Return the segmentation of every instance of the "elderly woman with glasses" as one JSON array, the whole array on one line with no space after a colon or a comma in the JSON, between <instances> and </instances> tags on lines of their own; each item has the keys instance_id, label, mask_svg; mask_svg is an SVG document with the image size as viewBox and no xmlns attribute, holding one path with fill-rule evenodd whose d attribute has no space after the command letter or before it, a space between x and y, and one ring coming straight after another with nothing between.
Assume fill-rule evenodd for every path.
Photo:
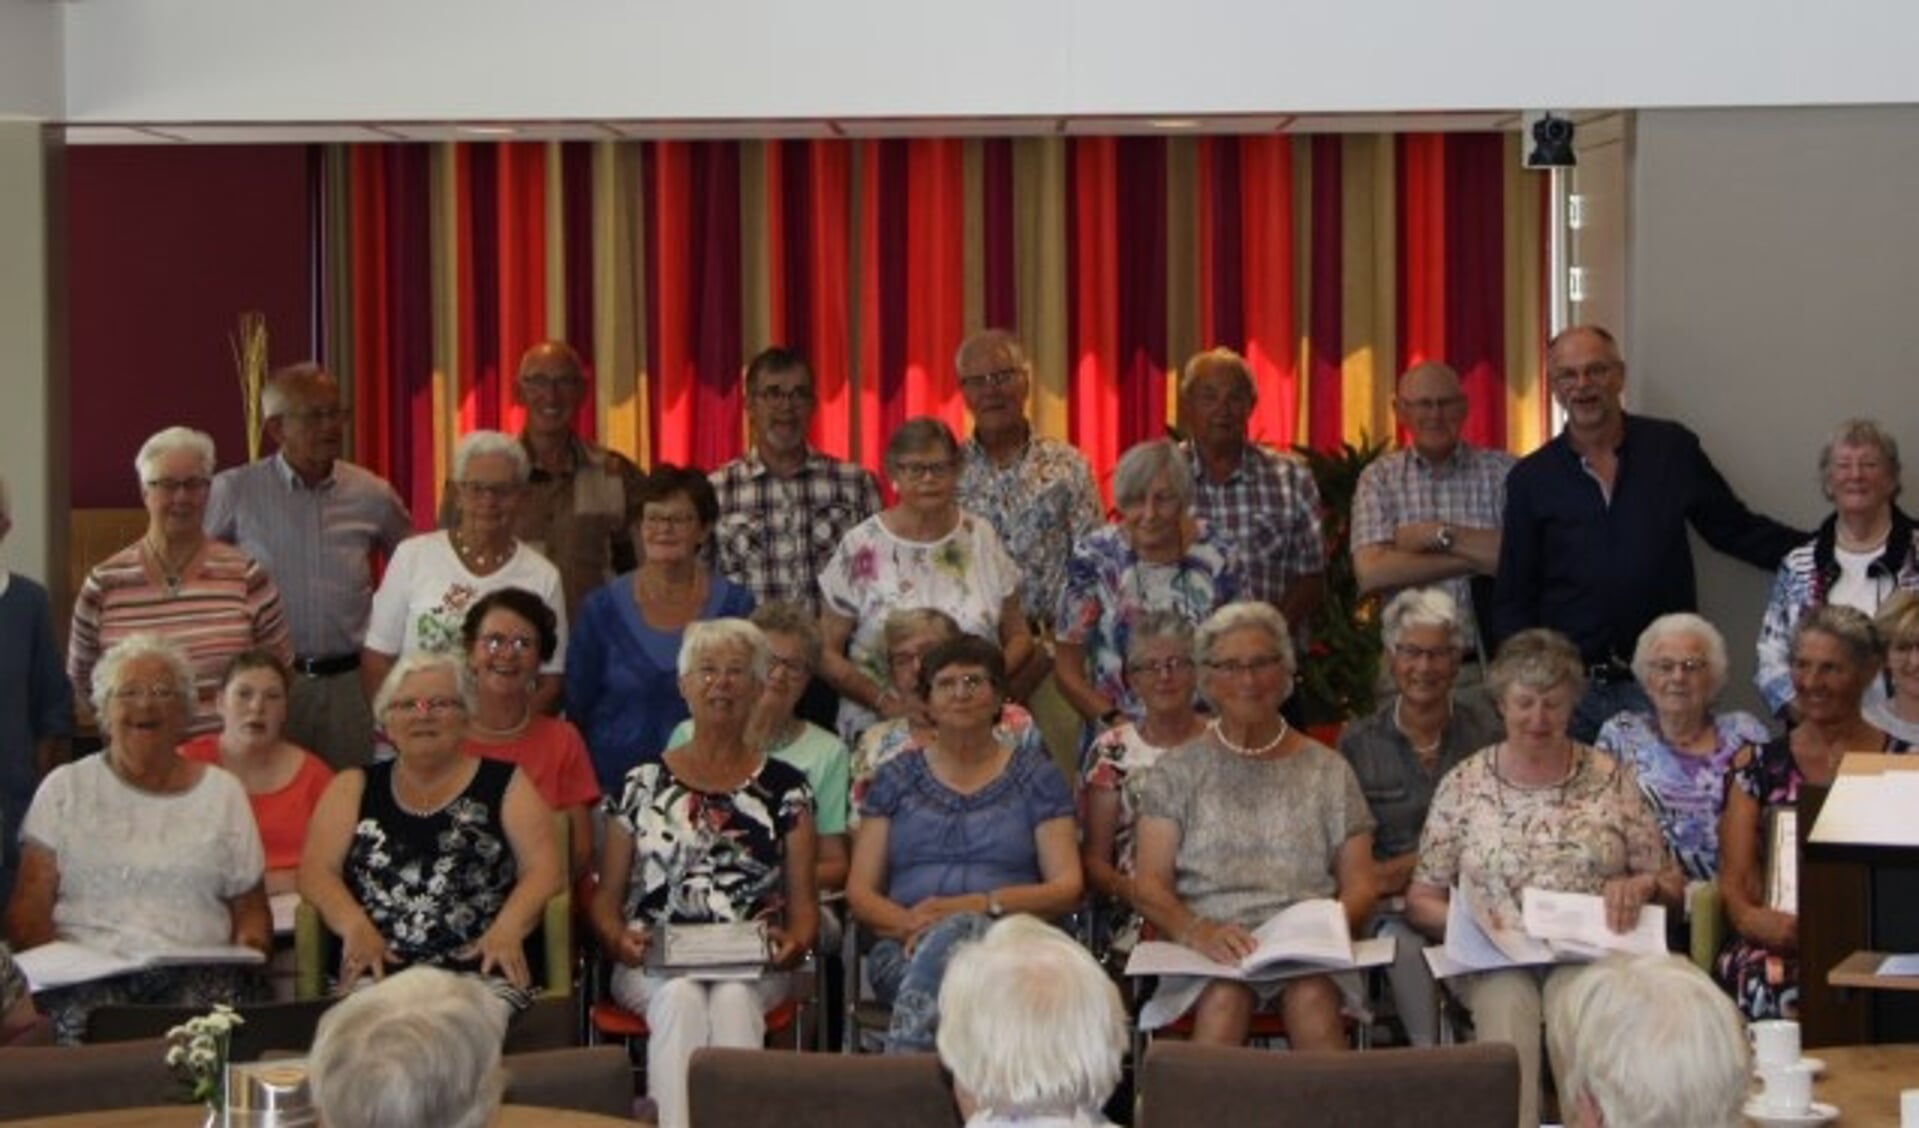
<instances>
[{"instance_id":1,"label":"elderly woman with glasses","mask_svg":"<svg viewBox=\"0 0 1919 1128\"><path fill-rule=\"evenodd\" d=\"M1160 934L1221 963L1235 963L1256 948L1250 931L1296 902L1336 898L1354 932L1370 917L1375 901L1372 844L1373 819L1352 769L1338 754L1289 727L1279 711L1296 684L1291 636L1283 615L1266 603L1238 602L1216 611L1198 628L1194 654L1202 670L1199 689L1216 712L1203 740L1154 766L1139 789L1135 905ZM1292 1046L1303 1049L1345 1049L1341 989L1330 976L1320 975L1260 983L1178 976L1164 977L1143 1021L1148 1025L1194 1011L1194 1041L1233 1045L1245 1042L1256 1003L1278 997Z\"/></svg>"},{"instance_id":2,"label":"elderly woman with glasses","mask_svg":"<svg viewBox=\"0 0 1919 1128\"><path fill-rule=\"evenodd\" d=\"M1190 466L1170 440L1155 440L1133 446L1117 463L1112 484L1119 520L1080 539L1067 563L1066 578L1057 615L1057 679L1061 692L1094 730L1144 718L1144 707L1136 685L1125 676L1130 631L1144 613L1166 610L1194 625L1241 595L1248 580L1236 547L1191 513L1194 490Z\"/></svg>"},{"instance_id":3,"label":"elderly woman with glasses","mask_svg":"<svg viewBox=\"0 0 1919 1128\"><path fill-rule=\"evenodd\" d=\"M495 590L515 586L532 592L554 610L560 639L553 655L543 663L534 708L549 713L558 698L566 643L564 600L559 572L546 558L514 536L516 513L531 467L523 444L500 432L481 430L465 435L454 451L454 486L462 498L455 527L411 537L398 546L374 596L361 665L362 682L370 699L379 692L397 658L417 652L458 654L466 614L475 600Z\"/></svg>"},{"instance_id":4,"label":"elderly woman with glasses","mask_svg":"<svg viewBox=\"0 0 1919 1128\"><path fill-rule=\"evenodd\" d=\"M1919 593L1901 592L1887 600L1874 622L1887 649L1886 669L1890 692L1886 700L1867 706L1864 715L1868 721L1907 748L1919 747Z\"/></svg>"},{"instance_id":5,"label":"elderly woman with glasses","mask_svg":"<svg viewBox=\"0 0 1919 1128\"><path fill-rule=\"evenodd\" d=\"M1685 883L1630 772L1611 757L1568 736L1576 702L1584 692L1586 671L1577 648L1560 633L1531 628L1506 639L1488 673L1488 686L1504 723L1504 739L1465 759L1442 779L1429 808L1407 897L1406 919L1429 938L1444 941L1451 897L1463 896L1465 910L1494 938L1522 931L1522 891L1528 887L1603 897L1609 928L1630 931L1649 902L1677 908ZM1458 977L1450 982L1472 1015L1476 1040L1512 1044L1520 1057L1521 1128L1538 1125L1541 1011L1577 971L1573 966L1511 968Z\"/></svg>"},{"instance_id":6,"label":"elderly woman with glasses","mask_svg":"<svg viewBox=\"0 0 1919 1128\"><path fill-rule=\"evenodd\" d=\"M864 797L847 889L849 908L860 924L879 937L868 957L867 970L877 997L893 1007L886 1045L889 1052L928 1052L934 1047L940 983L956 943L977 937L995 919L1014 912L1049 918L1063 916L1077 906L1083 890L1070 791L1045 752L1008 744L995 734L1008 676L997 646L966 634L936 646L920 664L920 687L937 729L932 741L885 764Z\"/></svg>"},{"instance_id":7,"label":"elderly woman with glasses","mask_svg":"<svg viewBox=\"0 0 1919 1128\"><path fill-rule=\"evenodd\" d=\"M546 901L564 887L564 864L554 841L550 811L525 773L506 761L474 759L460 750L475 705L461 658L449 654L413 653L393 665L372 704L397 749L397 758L338 773L314 812L301 862L299 891L340 939L339 989L344 992L365 976L378 980L394 968L421 964L480 974L507 1000L523 1010L534 987L524 943L541 921Z\"/></svg>"},{"instance_id":8,"label":"elderly woman with glasses","mask_svg":"<svg viewBox=\"0 0 1919 1128\"><path fill-rule=\"evenodd\" d=\"M1716 958L1713 974L1749 1019L1798 1017L1797 911L1771 904L1766 894L1769 811L1795 808L1803 786L1829 787L1847 751L1893 751L1895 743L1863 717L1861 703L1867 687L1877 679L1884 656L1883 643L1870 619L1854 608L1829 605L1809 611L1794 627L1791 673L1800 723L1784 735L1734 758L1718 832L1721 853L1718 883L1725 914L1733 930ZM1811 828L1798 826L1801 837Z\"/></svg>"},{"instance_id":9,"label":"elderly woman with glasses","mask_svg":"<svg viewBox=\"0 0 1919 1128\"><path fill-rule=\"evenodd\" d=\"M1354 769L1377 825L1372 846L1376 884L1380 897L1403 899L1418 860L1419 839L1439 781L1467 756L1496 741L1501 731L1498 716L1481 692L1455 690L1471 629L1454 599L1443 587L1403 589L1388 602L1381 616L1382 639L1395 692L1374 714L1351 723L1341 734L1339 748ZM1388 972L1397 1014L1413 1046L1437 1043L1435 985L1423 955L1424 940L1397 909L1379 913L1373 931L1396 938L1395 959Z\"/></svg>"},{"instance_id":10,"label":"elderly woman with glasses","mask_svg":"<svg viewBox=\"0 0 1919 1128\"><path fill-rule=\"evenodd\" d=\"M884 465L898 492L897 503L848 531L819 580L822 598L823 678L842 696L838 729L850 746L874 721L902 716L915 710L910 698L888 682L881 639L887 613L903 608L936 607L950 615L965 633L1000 644L1007 668L1016 676L1034 652L1019 592L1020 572L989 522L961 510L956 496L960 449L950 429L938 419L918 416L903 423L888 440Z\"/></svg>"},{"instance_id":11,"label":"elderly woman with glasses","mask_svg":"<svg viewBox=\"0 0 1919 1128\"><path fill-rule=\"evenodd\" d=\"M814 872L816 838L812 795L801 770L771 757L747 733L763 697L771 653L761 629L739 619L722 619L690 626L678 659L679 683L695 722L689 740L629 772L616 800L609 798L600 877L590 916L601 946L615 962L609 989L622 1006L645 1014L651 1031L647 1046L648 1082L662 1128L682 1128L689 1123L685 1074L692 1054L703 1046L758 1048L764 1039L764 1012L785 996L789 969L813 946L819 925ZM738 924L765 921L769 943L768 966L751 978L703 981L647 969L646 954L675 925Z\"/></svg>"},{"instance_id":12,"label":"elderly woman with glasses","mask_svg":"<svg viewBox=\"0 0 1919 1128\"><path fill-rule=\"evenodd\" d=\"M172 426L147 438L134 461L149 522L143 537L90 569L73 607L67 667L79 701L94 700L94 669L106 649L135 633L150 633L175 643L184 655L193 674L193 692L187 700L186 734L219 732L222 722L215 702L225 665L241 651L261 647L282 661L291 661L291 642L276 584L252 557L235 547L206 536L203 526L215 458L214 442L206 433Z\"/></svg>"},{"instance_id":13,"label":"elderly woman with glasses","mask_svg":"<svg viewBox=\"0 0 1919 1128\"><path fill-rule=\"evenodd\" d=\"M94 704L107 740L105 751L57 768L43 782L25 819L21 871L7 911L7 934L22 952L58 939L126 957L236 945L266 954L272 928L263 881L265 856L244 789L231 774L176 754L194 692L194 674L180 648L152 634L133 634L108 649L94 670ZM158 967L40 993L38 1001L62 1042L81 1041L89 1012L100 1005L129 1003L200 1006L235 1001L253 985L229 964Z\"/></svg>"},{"instance_id":14,"label":"elderly woman with glasses","mask_svg":"<svg viewBox=\"0 0 1919 1128\"><path fill-rule=\"evenodd\" d=\"M657 762L675 725L689 717L688 707L678 685L678 657L686 630L696 622L747 616L755 603L750 591L715 572L703 555L720 515L717 495L705 473L660 463L647 479L634 533L641 546L641 565L595 590L583 603L566 673L566 708L586 739L600 787L607 796L618 794L627 773L637 764Z\"/></svg>"},{"instance_id":15,"label":"elderly woman with glasses","mask_svg":"<svg viewBox=\"0 0 1919 1128\"><path fill-rule=\"evenodd\" d=\"M1818 458L1823 490L1835 509L1810 540L1789 552L1780 564L1760 627L1755 682L1768 708L1783 718L1795 703L1790 644L1797 621L1811 609L1829 604L1853 607L1872 617L1896 591L1919 590L1919 525L1895 505L1901 489L1901 464L1896 440L1871 419L1849 419L1834 429ZM1867 705L1883 700L1883 686L1868 686Z\"/></svg>"}]
</instances>

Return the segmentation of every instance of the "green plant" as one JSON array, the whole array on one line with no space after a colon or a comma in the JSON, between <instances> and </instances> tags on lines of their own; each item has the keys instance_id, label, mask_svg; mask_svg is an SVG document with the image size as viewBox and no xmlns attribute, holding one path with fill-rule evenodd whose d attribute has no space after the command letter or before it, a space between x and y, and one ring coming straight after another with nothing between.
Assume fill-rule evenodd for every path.
<instances>
[{"instance_id":1,"label":"green plant","mask_svg":"<svg viewBox=\"0 0 1919 1128\"><path fill-rule=\"evenodd\" d=\"M1322 529L1327 557L1325 599L1312 620L1308 653L1301 658L1299 674L1302 714L1309 725L1343 722L1373 709L1382 648L1377 617L1377 600L1359 595L1350 546L1350 527L1353 501L1361 472L1389 448L1362 433L1358 446L1344 442L1337 451L1323 452L1303 447L1294 448L1314 476L1322 501Z\"/></svg>"}]
</instances>

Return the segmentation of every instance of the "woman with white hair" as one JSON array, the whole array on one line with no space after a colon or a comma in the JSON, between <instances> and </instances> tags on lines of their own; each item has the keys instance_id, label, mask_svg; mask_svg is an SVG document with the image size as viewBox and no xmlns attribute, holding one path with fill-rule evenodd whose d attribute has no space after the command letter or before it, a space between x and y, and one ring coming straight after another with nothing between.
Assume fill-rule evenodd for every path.
<instances>
[{"instance_id":1,"label":"woman with white hair","mask_svg":"<svg viewBox=\"0 0 1919 1128\"><path fill-rule=\"evenodd\" d=\"M193 673L180 649L153 634L134 634L110 647L94 670L94 703L108 741L104 751L55 769L40 786L23 826L22 868L7 911L7 934L21 950L64 939L124 957L238 944L267 954L272 928L263 884L264 854L246 794L235 776L176 754L193 692ZM108 1004L210 1005L253 993L253 982L229 964L154 968L45 992L38 999L62 1042L80 1041L91 1009Z\"/></svg>"},{"instance_id":2,"label":"woman with white hair","mask_svg":"<svg viewBox=\"0 0 1919 1128\"><path fill-rule=\"evenodd\" d=\"M1236 963L1257 947L1250 931L1278 912L1306 899L1338 899L1352 931L1360 931L1375 906L1372 840L1374 821L1352 769L1338 754L1289 727L1279 711L1295 686L1295 656L1285 618L1266 603L1238 602L1214 612L1198 630L1194 652L1202 671L1200 690L1216 712L1203 740L1154 766L1140 786L1135 904L1160 935L1222 963ZM1194 1041L1236 1045L1245 1041L1256 1004L1278 997L1291 1044L1300 1049L1346 1049L1341 989L1328 974L1262 983L1183 977L1163 978L1153 1008L1169 1018L1194 1010Z\"/></svg>"},{"instance_id":3,"label":"woman with white hair","mask_svg":"<svg viewBox=\"0 0 1919 1128\"><path fill-rule=\"evenodd\" d=\"M819 928L814 869L816 842L812 795L802 770L765 754L745 733L763 694L770 651L762 630L744 620L729 618L691 624L678 658L679 684L695 723L689 740L630 770L616 798L609 796L599 883L591 909L592 925L603 950L615 961L609 988L620 1005L645 1014L650 1030L647 1046L648 1086L663 1128L688 1125L687 1070L693 1052L705 1046L759 1048L764 1040L764 1012L786 996L789 970L813 946ZM767 967L753 978L704 981L648 969L646 953L677 925L765 923L768 941Z\"/></svg>"},{"instance_id":4,"label":"woman with white hair","mask_svg":"<svg viewBox=\"0 0 1919 1128\"><path fill-rule=\"evenodd\" d=\"M313 813L300 865L298 890L340 940L337 987L344 993L364 976L377 980L394 968L421 964L480 974L505 999L524 1009L536 988L524 944L541 922L547 900L564 889L564 863L554 840L552 815L528 776L511 762L467 757L461 744L476 702L460 656L416 651L393 665L373 702L373 711L395 744L397 757L336 774Z\"/></svg>"},{"instance_id":5,"label":"woman with white hair","mask_svg":"<svg viewBox=\"0 0 1919 1128\"><path fill-rule=\"evenodd\" d=\"M1500 719L1483 693L1454 691L1471 631L1451 593L1435 587L1403 589L1388 602L1380 618L1385 654L1396 693L1373 714L1349 724L1340 735L1339 748L1353 768L1377 825L1372 843L1375 877L1380 897L1402 898L1412 877L1426 815L1441 778L1465 758L1499 739ZM1397 1015L1412 1045L1437 1043L1435 985L1423 955L1424 941L1397 910L1378 914L1373 931L1397 938L1395 961L1388 970Z\"/></svg>"},{"instance_id":6,"label":"woman with white hair","mask_svg":"<svg viewBox=\"0 0 1919 1128\"><path fill-rule=\"evenodd\" d=\"M480 1128L492 1120L502 1100L505 1081L499 1065L508 1012L498 999L475 980L433 968L415 966L332 1006L320 1020L308 1059L310 1092L326 1128Z\"/></svg>"},{"instance_id":7,"label":"woman with white hair","mask_svg":"<svg viewBox=\"0 0 1919 1128\"><path fill-rule=\"evenodd\" d=\"M1901 489L1901 466L1897 441L1872 419L1849 419L1836 426L1818 457L1823 491L1835 508L1810 540L1789 552L1779 566L1758 635L1755 682L1768 708L1783 718L1796 699L1791 670L1791 646L1795 625L1810 609L1829 604L1853 607L1872 617L1896 590L1919 590L1919 524L1895 505ZM1884 687L1876 682L1868 688L1867 705L1884 699Z\"/></svg>"},{"instance_id":8,"label":"woman with white hair","mask_svg":"<svg viewBox=\"0 0 1919 1128\"><path fill-rule=\"evenodd\" d=\"M542 662L533 708L549 713L560 695L567 626L561 577L552 563L514 536L517 510L531 467L523 444L501 432L481 430L462 437L454 454L453 485L461 494L457 526L412 537L398 545L374 596L361 663L361 678L369 697L377 693L398 657L420 651L459 654L465 616L477 598L507 587L519 587L534 593L555 612L559 638L552 656Z\"/></svg>"},{"instance_id":9,"label":"woman with white hair","mask_svg":"<svg viewBox=\"0 0 1919 1128\"><path fill-rule=\"evenodd\" d=\"M91 568L74 603L67 666L79 700L94 698L94 669L104 651L135 633L150 633L173 641L183 653L192 672L194 692L187 701L187 735L218 732L223 725L215 701L226 664L240 652L258 647L290 662L291 644L278 590L266 572L245 551L206 536L203 525L215 459L214 443L206 433L174 426L149 436L134 461L149 524L141 539Z\"/></svg>"},{"instance_id":10,"label":"woman with white hair","mask_svg":"<svg viewBox=\"0 0 1919 1128\"><path fill-rule=\"evenodd\" d=\"M1120 1080L1128 1032L1127 1015L1115 985L1088 953L1071 938L1031 916L1021 914L996 922L979 940L961 945L950 963L938 995L942 1020L936 1041L941 1062L952 1075L957 1102L969 1128L1102 1128L1110 1124L1101 1111Z\"/></svg>"},{"instance_id":11,"label":"woman with white hair","mask_svg":"<svg viewBox=\"0 0 1919 1128\"><path fill-rule=\"evenodd\" d=\"M1769 736L1762 722L1742 710L1715 711L1712 706L1726 680L1727 660L1723 637L1711 623L1696 614L1682 612L1663 615L1641 632L1631 665L1652 706L1651 710L1621 712L1603 724L1595 743L1631 768L1688 883L1715 881L1719 867L1718 818L1724 802L1726 775L1737 755L1766 742ZM1682 931L1684 921L1674 916L1675 932Z\"/></svg>"},{"instance_id":12,"label":"woman with white hair","mask_svg":"<svg viewBox=\"0 0 1919 1128\"><path fill-rule=\"evenodd\" d=\"M1078 540L1067 563L1065 582L1055 620L1057 629L1056 673L1060 691L1087 722L1089 732L1144 718L1144 705L1125 675L1131 627L1148 611L1170 611L1193 625L1240 596L1247 586L1245 570L1235 546L1192 513L1194 489L1189 465L1172 442L1162 439L1141 443L1128 450L1117 463L1112 484L1119 520Z\"/></svg>"}]
</instances>

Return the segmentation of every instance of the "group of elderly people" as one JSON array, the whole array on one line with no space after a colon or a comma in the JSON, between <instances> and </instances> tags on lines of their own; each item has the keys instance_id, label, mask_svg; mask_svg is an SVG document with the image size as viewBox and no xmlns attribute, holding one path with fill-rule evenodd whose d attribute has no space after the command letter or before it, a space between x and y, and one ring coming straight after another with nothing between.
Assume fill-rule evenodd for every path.
<instances>
[{"instance_id":1,"label":"group of elderly people","mask_svg":"<svg viewBox=\"0 0 1919 1128\"><path fill-rule=\"evenodd\" d=\"M515 506L531 469L522 443L491 431L468 435L454 455L455 525L400 542L373 601L361 668L384 747L338 773L285 736L292 656L273 580L246 554L202 533L214 451L204 435L178 427L154 435L137 458L148 532L94 570L75 608L71 671L97 715L107 750L49 776L22 827L26 850L6 921L16 947L65 938L128 954L271 944L265 895L297 889L337 936L340 989L416 964L471 971L522 1008L537 985L528 951L547 899L598 861L591 917L618 1001L648 1016L651 1084L664 1124L685 1124L685 1062L699 1045L757 1045L791 968L821 934L820 893L839 888L867 936L870 985L891 1008L890 1049L932 1050L947 964L1003 915L1064 919L1091 889L1108 951L1156 934L1226 963L1250 953L1259 923L1305 898L1336 899L1355 934L1374 929L1401 940L1388 978L1410 1040L1434 1040L1435 989L1419 948L1444 939L1450 898L1462 895L1488 931L1518 929L1524 887L1599 894L1621 930L1649 903L1680 909L1689 883L1718 882L1733 932L1715 970L1749 1016L1794 1013L1796 918L1763 896L1766 812L1831 779L1843 751L1903 747L1919 730L1919 532L1897 508L1897 445L1870 422L1846 423L1820 459L1835 515L1780 568L1761 641L1761 689L1793 726L1776 739L1755 717L1713 709L1728 666L1720 633L1695 614L1666 615L1644 631L1631 666L1650 708L1619 713L1590 747L1567 735L1588 672L1571 643L1542 628L1508 638L1486 673L1486 696L1456 687L1473 628L1441 589L1402 590L1381 614L1392 692L1378 713L1349 724L1335 753L1281 717L1297 679L1294 631L1270 604L1245 600L1248 567L1231 541L1194 515L1191 463L1166 440L1131 448L1113 474L1117 521L1074 542L1054 619L1059 692L1085 722L1079 775L1069 787L1011 688L1039 654L1021 603L1021 565L956 497L960 444L941 422L915 418L894 431L884 459L899 499L843 536L819 578L820 614L754 597L706 564L719 504L707 475L662 465L646 480L633 530L639 565L580 598L570 640L559 570L515 534ZM1153 987L1161 1014L1190 1013L1196 1039L1244 1041L1257 1008L1276 1003L1293 1045L1341 1047L1351 986L1324 974L1264 983L1168 976ZM1535 1120L1541 1012L1578 971L1566 966L1465 976L1456 986L1479 1035L1520 1046L1528 1122ZM159 968L40 994L63 1037L78 1038L90 1008L109 1001L200 1001L258 989L231 962ZM666 973L648 955L675 924L767 921L767 974L712 982ZM839 694L837 734L797 715L815 675Z\"/></svg>"}]
</instances>

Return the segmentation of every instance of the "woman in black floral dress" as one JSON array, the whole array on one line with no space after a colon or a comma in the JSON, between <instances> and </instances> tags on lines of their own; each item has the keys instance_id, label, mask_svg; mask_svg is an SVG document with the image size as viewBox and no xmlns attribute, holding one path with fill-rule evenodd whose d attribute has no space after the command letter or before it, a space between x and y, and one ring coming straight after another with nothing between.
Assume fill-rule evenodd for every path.
<instances>
[{"instance_id":1,"label":"woman in black floral dress","mask_svg":"<svg viewBox=\"0 0 1919 1128\"><path fill-rule=\"evenodd\" d=\"M814 877L815 835L811 796L804 774L745 741L746 725L761 695L770 654L761 630L742 619L718 619L689 625L678 663L680 687L694 722L692 739L628 773L617 796L609 796L599 886L593 905L593 925L603 948L616 962L609 986L620 1005L645 1014L648 1022L648 1084L663 1128L687 1125L686 1070L693 1051L704 1046L758 1048L764 1040L764 1012L785 997L788 978L778 970L792 966L813 944L819 923ZM756 978L704 980L646 968L646 952L665 925L767 921L770 944L767 971Z\"/></svg>"},{"instance_id":2,"label":"woman in black floral dress","mask_svg":"<svg viewBox=\"0 0 1919 1128\"><path fill-rule=\"evenodd\" d=\"M498 980L508 1000L523 1006L533 986L523 942L541 921L546 901L563 888L563 869L548 809L529 780L513 764L469 758L459 751L472 705L457 657L418 651L399 660L382 684L373 706L398 750L397 759L339 773L324 793L311 820L300 869L300 892L342 940L338 986L346 991L365 975L376 979L401 966L424 964L477 973Z\"/></svg>"}]
</instances>

